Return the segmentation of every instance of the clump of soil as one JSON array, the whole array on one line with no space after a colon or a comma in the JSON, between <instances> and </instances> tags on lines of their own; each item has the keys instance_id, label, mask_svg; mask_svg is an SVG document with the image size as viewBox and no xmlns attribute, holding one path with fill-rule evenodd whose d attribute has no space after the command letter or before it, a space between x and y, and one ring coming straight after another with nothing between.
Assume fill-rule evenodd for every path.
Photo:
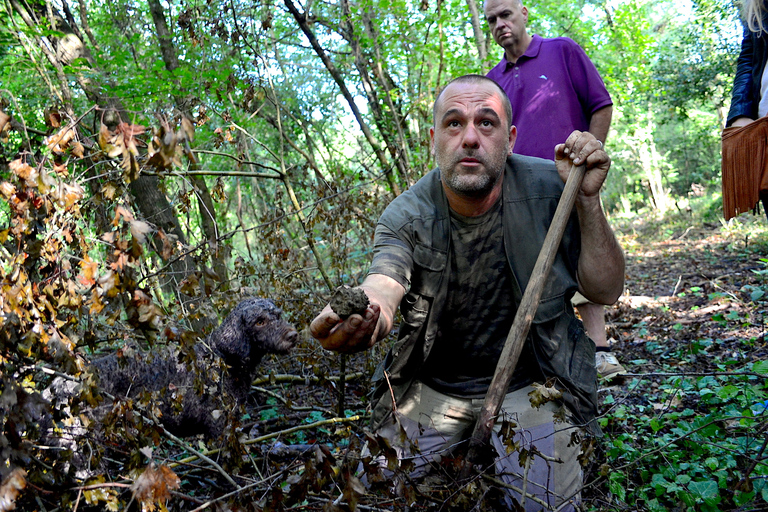
<instances>
[{"instance_id":1,"label":"clump of soil","mask_svg":"<svg viewBox=\"0 0 768 512\"><path fill-rule=\"evenodd\" d=\"M364 315L365 311L369 304L369 300L364 291L360 288L351 288L347 286L340 286L334 292L330 301L330 305L333 310L340 318L345 319L354 314Z\"/></svg>"}]
</instances>

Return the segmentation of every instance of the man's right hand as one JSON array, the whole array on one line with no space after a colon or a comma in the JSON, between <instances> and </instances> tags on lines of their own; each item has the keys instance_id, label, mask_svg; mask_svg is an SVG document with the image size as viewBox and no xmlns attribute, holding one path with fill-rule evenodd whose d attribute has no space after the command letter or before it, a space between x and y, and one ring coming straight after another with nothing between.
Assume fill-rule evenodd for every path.
<instances>
[{"instance_id":1,"label":"man's right hand","mask_svg":"<svg viewBox=\"0 0 768 512\"><path fill-rule=\"evenodd\" d=\"M365 350L371 347L380 339L384 338L392 330L395 313L405 293L405 289L395 279L379 274L370 274L360 286L366 294L370 302L363 316L356 314L352 315L344 321L327 305L315 319L310 323L310 331L313 337L317 339L325 349L345 353L351 353Z\"/></svg>"},{"instance_id":2,"label":"man's right hand","mask_svg":"<svg viewBox=\"0 0 768 512\"><path fill-rule=\"evenodd\" d=\"M376 329L380 314L380 308L378 304L370 304L363 315L353 314L344 321L328 306L310 323L310 331L312 336L318 340L325 349L345 353L352 353L365 350L373 346L376 341Z\"/></svg>"}]
</instances>

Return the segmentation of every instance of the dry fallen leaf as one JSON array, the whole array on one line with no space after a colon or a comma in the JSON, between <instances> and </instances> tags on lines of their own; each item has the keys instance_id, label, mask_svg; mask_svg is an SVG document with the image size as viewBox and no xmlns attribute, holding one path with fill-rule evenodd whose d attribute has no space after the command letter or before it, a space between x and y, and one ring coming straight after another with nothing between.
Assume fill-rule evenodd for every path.
<instances>
[{"instance_id":1,"label":"dry fallen leaf","mask_svg":"<svg viewBox=\"0 0 768 512\"><path fill-rule=\"evenodd\" d=\"M168 466L164 465L157 466L152 461L135 481L131 488L134 498L142 504L142 506L149 508L158 502L163 502L167 500L171 497L170 491L179 488L180 484L180 479Z\"/></svg>"},{"instance_id":2,"label":"dry fallen leaf","mask_svg":"<svg viewBox=\"0 0 768 512\"><path fill-rule=\"evenodd\" d=\"M26 471L21 468L15 468L0 484L0 512L4 512L14 510L16 507L15 502L21 492L26 486Z\"/></svg>"},{"instance_id":3,"label":"dry fallen leaf","mask_svg":"<svg viewBox=\"0 0 768 512\"><path fill-rule=\"evenodd\" d=\"M549 381L543 385L535 383L531 386L535 389L529 393L530 401L532 407L537 408L544 404L553 400L560 399L562 395L561 391L556 388Z\"/></svg>"},{"instance_id":4,"label":"dry fallen leaf","mask_svg":"<svg viewBox=\"0 0 768 512\"><path fill-rule=\"evenodd\" d=\"M142 244L146 242L146 235L152 232L152 226L148 223L143 221L137 220L131 220L130 223L130 231L133 236L138 242Z\"/></svg>"}]
</instances>

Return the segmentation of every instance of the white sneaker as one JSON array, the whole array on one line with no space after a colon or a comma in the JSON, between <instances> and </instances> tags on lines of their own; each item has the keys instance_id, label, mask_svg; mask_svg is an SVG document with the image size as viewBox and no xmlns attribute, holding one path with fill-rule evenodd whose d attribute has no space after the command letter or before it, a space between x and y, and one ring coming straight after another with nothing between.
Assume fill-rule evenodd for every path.
<instances>
[{"instance_id":1,"label":"white sneaker","mask_svg":"<svg viewBox=\"0 0 768 512\"><path fill-rule=\"evenodd\" d=\"M616 379L626 374L627 373L625 369L620 363L615 355L609 351L597 351L595 357L595 364L597 371L599 380L609 381Z\"/></svg>"}]
</instances>

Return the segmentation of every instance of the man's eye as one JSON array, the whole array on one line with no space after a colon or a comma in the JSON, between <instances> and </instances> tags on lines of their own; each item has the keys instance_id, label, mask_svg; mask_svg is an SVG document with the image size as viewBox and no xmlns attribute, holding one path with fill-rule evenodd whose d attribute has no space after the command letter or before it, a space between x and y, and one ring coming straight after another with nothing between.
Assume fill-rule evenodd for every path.
<instances>
[{"instance_id":1,"label":"man's eye","mask_svg":"<svg viewBox=\"0 0 768 512\"><path fill-rule=\"evenodd\" d=\"M493 123L489 120L483 120L481 123L482 126L487 127L493 126Z\"/></svg>"},{"instance_id":2,"label":"man's eye","mask_svg":"<svg viewBox=\"0 0 768 512\"><path fill-rule=\"evenodd\" d=\"M460 125L461 124L457 121L450 121L448 124L449 127L456 127Z\"/></svg>"}]
</instances>

